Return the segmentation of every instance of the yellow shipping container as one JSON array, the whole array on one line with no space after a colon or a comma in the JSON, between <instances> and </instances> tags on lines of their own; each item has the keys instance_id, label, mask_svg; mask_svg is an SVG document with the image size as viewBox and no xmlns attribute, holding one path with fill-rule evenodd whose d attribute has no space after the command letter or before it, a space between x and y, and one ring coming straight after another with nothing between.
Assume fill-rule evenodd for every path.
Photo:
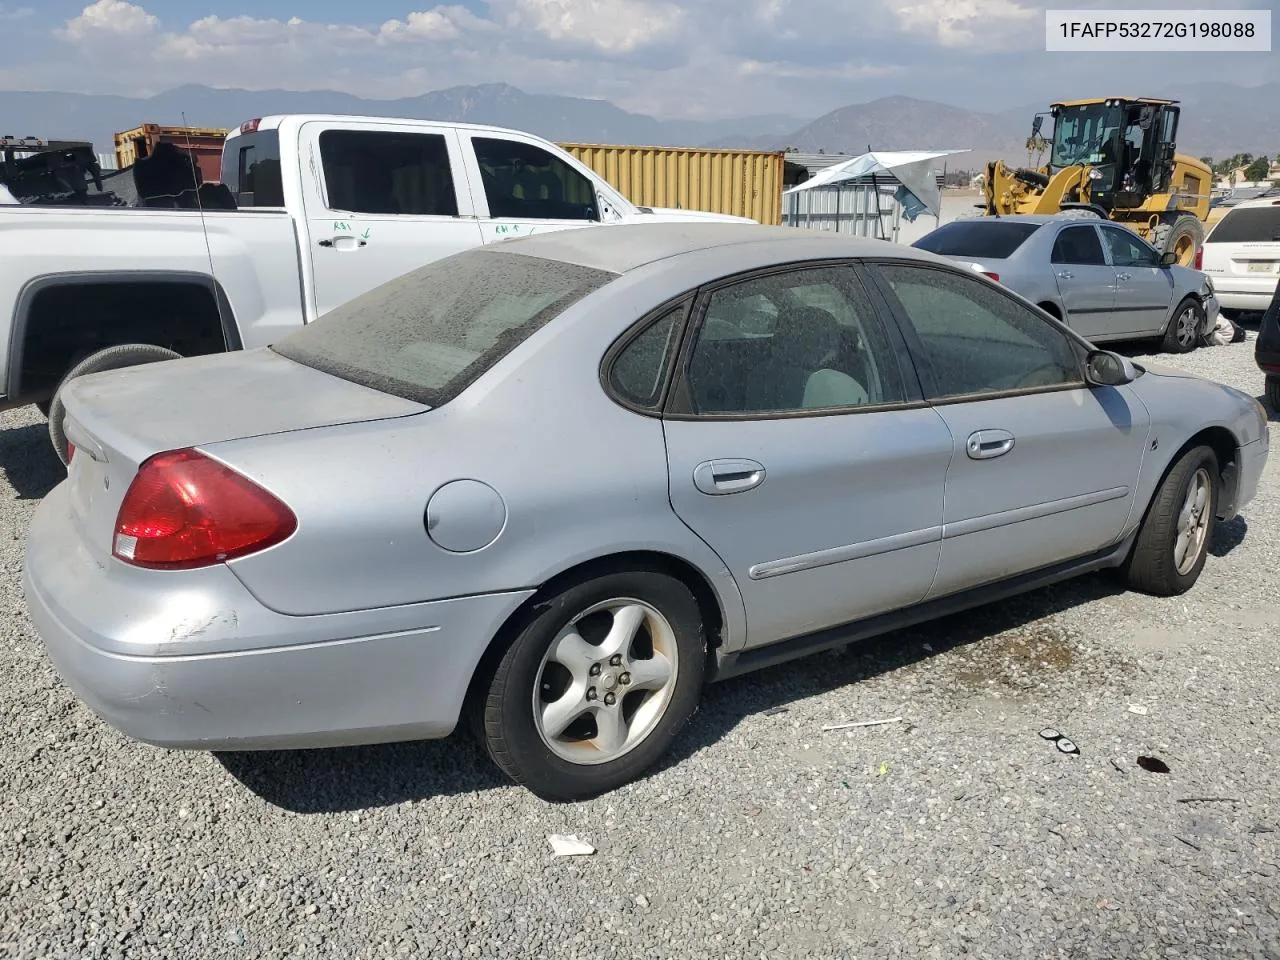
<instances>
[{"instance_id":1,"label":"yellow shipping container","mask_svg":"<svg viewBox=\"0 0 1280 960\"><path fill-rule=\"evenodd\" d=\"M685 209L748 217L766 225L780 225L784 167L784 152L562 143L561 147L601 176L636 205Z\"/></svg>"}]
</instances>

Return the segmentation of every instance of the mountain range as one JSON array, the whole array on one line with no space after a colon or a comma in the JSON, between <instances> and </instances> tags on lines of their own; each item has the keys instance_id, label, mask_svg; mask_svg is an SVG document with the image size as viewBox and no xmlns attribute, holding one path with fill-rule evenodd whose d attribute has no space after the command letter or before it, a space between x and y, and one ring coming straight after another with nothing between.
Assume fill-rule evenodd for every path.
<instances>
[{"instance_id":1,"label":"mountain range","mask_svg":"<svg viewBox=\"0 0 1280 960\"><path fill-rule=\"evenodd\" d=\"M933 101L894 96L842 107L817 118L775 114L711 120L665 120L627 111L605 100L529 93L504 83L457 87L398 100L369 100L334 91L238 90L189 85L147 98L68 93L11 91L0 93L0 135L92 140L101 153L113 150L113 133L147 123L230 128L254 117L282 113L332 113L486 123L526 130L552 140L663 146L724 147L857 154L869 149L967 149L972 152L949 161L953 167L975 169L996 156L1022 162L1032 116L1048 104L1037 104L995 112L981 112ZM1162 95L1183 101L1183 119L1179 133L1179 150L1192 155L1226 157L1238 152L1272 155L1280 150L1280 83L1247 88L1224 83L1207 83L1160 91Z\"/></svg>"}]
</instances>

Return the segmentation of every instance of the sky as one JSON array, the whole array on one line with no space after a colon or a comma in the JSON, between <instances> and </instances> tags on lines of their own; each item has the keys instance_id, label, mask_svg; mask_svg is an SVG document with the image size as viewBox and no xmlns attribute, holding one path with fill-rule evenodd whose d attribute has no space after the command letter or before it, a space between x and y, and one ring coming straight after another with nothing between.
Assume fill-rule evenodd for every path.
<instances>
[{"instance_id":1,"label":"sky","mask_svg":"<svg viewBox=\"0 0 1280 960\"><path fill-rule=\"evenodd\" d=\"M840 106L897 94L937 100L981 110L999 110L1054 98L1118 93L1159 96L1162 84L1218 80L1250 85L1280 80L1280 53L1220 54L1049 54L1044 51L1044 8L1116 7L1106 0L472 0L433 6L411 0L85 0L0 0L0 90L34 90L149 95L189 83L252 89L337 90L369 98L398 98L464 84L504 82L528 91L607 99L627 109L664 118L702 119L775 113L812 117ZM1276 8L1277 0L1231 0L1231 8ZM1165 0L1159 7L1213 7ZM1124 6L1147 9L1158 5L1131 0Z\"/></svg>"}]
</instances>

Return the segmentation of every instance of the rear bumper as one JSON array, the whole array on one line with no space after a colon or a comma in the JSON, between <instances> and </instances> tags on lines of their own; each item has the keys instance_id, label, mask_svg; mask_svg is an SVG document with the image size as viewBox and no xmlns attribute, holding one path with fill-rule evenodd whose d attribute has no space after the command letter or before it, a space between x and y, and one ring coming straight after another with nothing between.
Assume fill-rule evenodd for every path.
<instances>
[{"instance_id":1,"label":"rear bumper","mask_svg":"<svg viewBox=\"0 0 1280 960\"><path fill-rule=\"evenodd\" d=\"M90 555L70 524L63 484L41 503L29 533L24 588L30 616L60 677L95 713L129 737L163 747L214 750L239 750L337 746L446 736L454 730L473 671L497 629L530 593L506 593L419 604L410 607L315 617L288 617L263 608L226 568L213 568L179 582L177 573L149 577L113 560L105 564Z\"/></svg>"},{"instance_id":2,"label":"rear bumper","mask_svg":"<svg viewBox=\"0 0 1280 960\"><path fill-rule=\"evenodd\" d=\"M1213 274L1211 278L1215 293L1222 308L1249 311L1262 311L1267 309L1277 289L1277 278L1273 276L1254 278Z\"/></svg>"}]
</instances>

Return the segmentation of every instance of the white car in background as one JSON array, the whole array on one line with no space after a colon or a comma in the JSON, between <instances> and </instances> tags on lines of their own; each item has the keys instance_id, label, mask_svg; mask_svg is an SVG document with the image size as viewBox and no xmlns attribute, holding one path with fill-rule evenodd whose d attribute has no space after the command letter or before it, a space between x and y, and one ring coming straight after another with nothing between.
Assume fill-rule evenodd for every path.
<instances>
[{"instance_id":1,"label":"white car in background","mask_svg":"<svg viewBox=\"0 0 1280 960\"><path fill-rule=\"evenodd\" d=\"M1223 313L1266 310L1280 282L1280 198L1270 197L1244 201L1233 207L1208 234L1204 243L1202 269L1212 280Z\"/></svg>"}]
</instances>

